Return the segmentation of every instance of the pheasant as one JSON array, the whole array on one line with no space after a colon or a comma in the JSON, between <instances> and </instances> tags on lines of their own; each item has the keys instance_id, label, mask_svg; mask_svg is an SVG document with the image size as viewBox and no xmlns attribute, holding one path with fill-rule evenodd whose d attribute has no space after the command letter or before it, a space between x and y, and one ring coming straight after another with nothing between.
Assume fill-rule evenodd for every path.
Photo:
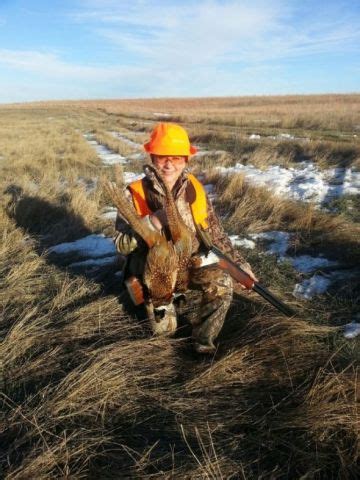
<instances>
[{"instance_id":1,"label":"pheasant","mask_svg":"<svg viewBox=\"0 0 360 480\"><path fill-rule=\"evenodd\" d=\"M146 167L153 172L165 193L165 203L164 207L168 223L169 230L178 258L178 270L176 284L176 291L183 292L187 290L189 279L190 258L192 253L193 239L193 234L183 220L176 206L172 193L155 167L151 166Z\"/></svg>"},{"instance_id":2,"label":"pheasant","mask_svg":"<svg viewBox=\"0 0 360 480\"><path fill-rule=\"evenodd\" d=\"M149 248L146 261L143 277L143 282L147 288L151 300L147 303L152 303L153 307L163 306L170 303L175 287L179 265L178 257L173 243L169 241L159 232L152 230L142 222L140 217L133 207L124 196L120 189L113 183L109 181L105 183L105 189L122 217L130 224L133 229L146 243Z\"/></svg>"}]
</instances>

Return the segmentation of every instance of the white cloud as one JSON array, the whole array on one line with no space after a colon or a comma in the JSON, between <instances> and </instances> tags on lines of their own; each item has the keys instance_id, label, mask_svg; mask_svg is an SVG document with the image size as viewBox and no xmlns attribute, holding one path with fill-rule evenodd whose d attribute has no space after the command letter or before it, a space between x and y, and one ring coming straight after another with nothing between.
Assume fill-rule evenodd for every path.
<instances>
[{"instance_id":1,"label":"white cloud","mask_svg":"<svg viewBox=\"0 0 360 480\"><path fill-rule=\"evenodd\" d=\"M189 1L178 2L152 1L98 1L91 0L82 2L85 10L77 15L77 21L88 22L95 32L119 47L122 52L129 52L159 68L171 68L194 61L200 66L219 64L226 61L247 62L260 62L277 59L291 58L319 53L330 53L358 45L360 38L360 31L356 21L346 9L328 7L316 15L313 5L309 7L305 1L302 10L292 1L274 0L270 3L262 0L225 1L205 0L197 2Z\"/></svg>"},{"instance_id":2,"label":"white cloud","mask_svg":"<svg viewBox=\"0 0 360 480\"><path fill-rule=\"evenodd\" d=\"M42 77L63 79L70 80L85 80L94 82L108 81L123 78L129 79L144 74L144 69L136 67L110 66L104 67L93 66L68 63L62 60L56 55L52 53L45 53L37 51L21 50L0 49L0 64L11 69L21 70L31 73L37 74Z\"/></svg>"},{"instance_id":3,"label":"white cloud","mask_svg":"<svg viewBox=\"0 0 360 480\"><path fill-rule=\"evenodd\" d=\"M291 76L288 60L298 60L311 55L355 51L360 41L359 18L343 6L344 0L337 0L333 6L316 6L309 0L274 0L270 3L265 0L185 0L179 1L153 0L78 0L67 17L80 28L78 32L93 36L100 50L91 52L87 46L77 45L76 54L79 58L84 47L87 56L92 53L94 62L70 62L54 50L39 48L17 50L0 48L0 66L8 72L26 72L39 79L38 85L48 85L47 98L86 97L181 96L300 92L302 85L298 73ZM102 67L96 61L97 57L104 63ZM112 64L110 58L117 58Z\"/></svg>"},{"instance_id":4,"label":"white cloud","mask_svg":"<svg viewBox=\"0 0 360 480\"><path fill-rule=\"evenodd\" d=\"M120 7L113 5L111 14L106 12L106 7L83 14L88 22L89 18L97 19L93 26L96 32L119 46L121 50L131 52L157 64L171 67L180 62L188 62L191 57L199 64L204 65L223 61L236 54L239 59L243 57L242 51L249 52L248 42L256 43L258 38L263 36L273 28L277 27L279 19L287 12L275 2L270 5L262 1L256 0L252 2L225 2L205 1L188 5L165 5L160 2L142 2L141 9L138 1L126 8L122 2ZM97 2L90 2L93 7Z\"/></svg>"}]
</instances>

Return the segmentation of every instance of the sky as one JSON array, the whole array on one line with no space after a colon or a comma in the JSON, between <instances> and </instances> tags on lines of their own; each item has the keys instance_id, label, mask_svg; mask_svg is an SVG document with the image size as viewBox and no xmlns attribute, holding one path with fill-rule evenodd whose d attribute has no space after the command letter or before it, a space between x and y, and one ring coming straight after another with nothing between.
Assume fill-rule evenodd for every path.
<instances>
[{"instance_id":1,"label":"sky","mask_svg":"<svg viewBox=\"0 0 360 480\"><path fill-rule=\"evenodd\" d=\"M0 103L56 99L142 98L155 97L187 97L360 92L360 0L173 0L70 0L0 0Z\"/></svg>"}]
</instances>

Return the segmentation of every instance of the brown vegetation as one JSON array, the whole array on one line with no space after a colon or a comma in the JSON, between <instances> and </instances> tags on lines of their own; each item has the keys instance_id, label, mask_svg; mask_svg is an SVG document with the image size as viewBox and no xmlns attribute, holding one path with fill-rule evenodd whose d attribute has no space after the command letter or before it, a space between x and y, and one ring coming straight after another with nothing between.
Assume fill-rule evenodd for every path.
<instances>
[{"instance_id":1,"label":"brown vegetation","mask_svg":"<svg viewBox=\"0 0 360 480\"><path fill-rule=\"evenodd\" d=\"M360 457L358 339L344 340L338 326L350 321L358 306L359 291L354 282L345 282L343 288L309 302L296 301L289 296L298 277L294 270L257 251L247 255L259 277L297 308L300 316L289 319L277 315L273 308L251 294L235 295L214 359L196 358L183 331L174 339L151 339L147 321L135 319L119 285L108 291L103 285L54 263L46 251L46 247L110 227L98 216L105 199L99 185L90 191L85 186L105 172L109 178L113 172L104 168L81 134L98 129L107 132L119 127L119 117L97 110L48 104L43 106L13 107L0 116L0 189L9 192L1 198L0 223L2 243L0 249L0 379L2 408L0 416L0 475L8 479L91 478L266 479L305 478L314 479L357 478ZM343 261L354 260L357 226L339 216L329 216L310 207L290 202L248 185L240 175L226 179L211 171L207 177L217 186L219 213L227 213L227 226L235 233L279 228L298 232L298 248L325 246ZM359 97L317 97L320 110L328 102L343 111L344 123L353 121L353 114L343 109L349 98L349 110ZM267 99L270 109L290 112L299 98ZM239 99L236 108L259 109L264 99ZM127 116L143 115L136 102L127 102ZM119 108L105 101L106 108ZM167 102L176 109L180 103ZM224 160L233 161L229 153ZM306 100L301 108L306 113ZM199 100L202 109L206 100Z\"/></svg>"},{"instance_id":2,"label":"brown vegetation","mask_svg":"<svg viewBox=\"0 0 360 480\"><path fill-rule=\"evenodd\" d=\"M111 100L65 101L29 103L26 107L31 108L40 106L46 107L80 107L94 109L100 109L108 113L131 118L148 118L152 120L163 119L171 119L183 122L205 123L206 125L221 124L230 126L260 128L262 127L273 128L338 131L357 132L360 127L360 94L327 94L325 95L295 95L244 97L174 98ZM9 107L15 109L24 107L15 104Z\"/></svg>"}]
</instances>

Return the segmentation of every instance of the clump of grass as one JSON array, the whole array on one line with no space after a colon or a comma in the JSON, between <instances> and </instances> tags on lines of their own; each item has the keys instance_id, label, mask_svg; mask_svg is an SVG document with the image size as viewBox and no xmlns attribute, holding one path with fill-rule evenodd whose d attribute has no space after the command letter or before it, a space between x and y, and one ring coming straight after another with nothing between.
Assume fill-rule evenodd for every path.
<instances>
[{"instance_id":1,"label":"clump of grass","mask_svg":"<svg viewBox=\"0 0 360 480\"><path fill-rule=\"evenodd\" d=\"M360 197L357 195L344 195L340 197L332 200L325 205L330 212L334 212L341 215L346 219L352 222L356 223L360 223Z\"/></svg>"}]
</instances>

